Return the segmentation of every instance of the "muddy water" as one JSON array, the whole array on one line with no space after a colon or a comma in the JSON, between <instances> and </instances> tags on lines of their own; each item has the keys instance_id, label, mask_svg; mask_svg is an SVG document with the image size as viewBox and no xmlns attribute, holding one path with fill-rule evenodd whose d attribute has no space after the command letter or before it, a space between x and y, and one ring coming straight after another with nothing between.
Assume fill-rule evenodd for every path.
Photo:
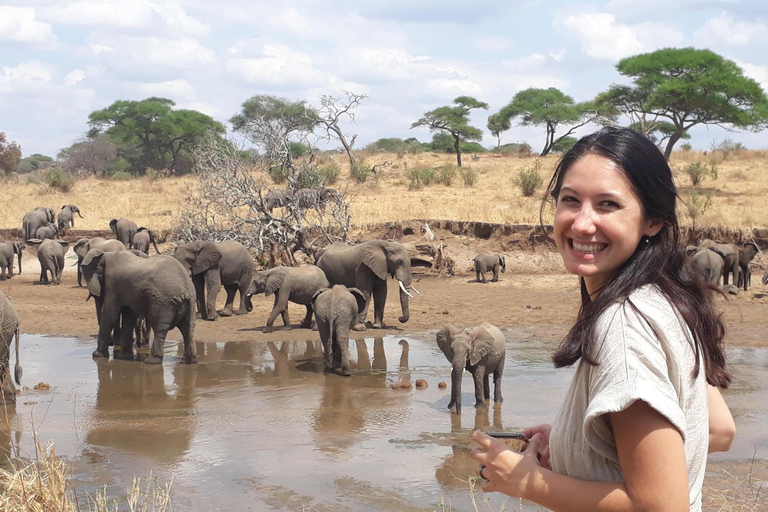
<instances>
[{"instance_id":1,"label":"muddy water","mask_svg":"<svg viewBox=\"0 0 768 512\"><path fill-rule=\"evenodd\" d=\"M71 461L78 491L91 492L108 483L112 496L120 496L133 477L154 474L162 484L173 479L173 510L438 510L441 499L455 510L472 510L466 477L477 469L468 456L473 428L508 430L551 420L573 371L552 369L549 359L552 344L514 340L525 338L525 332L506 331L508 346L502 404L475 410L471 378L464 377L462 417L448 413L449 389L438 390L439 381L450 382L450 366L435 345L433 336L368 338L350 341L353 377L323 376L319 342L303 341L280 343L227 343L198 345L199 365L182 365L174 343L170 343L164 364L158 368L125 361L92 361L93 341L23 335L22 361L27 386L41 381L51 385L50 390L24 390L7 426L0 427L0 453L14 443L27 456L34 455L33 425L41 441L55 441L57 454ZM712 458L712 467L752 457L756 446L768 437L768 413L763 406L768 390L768 349L736 349L729 351L737 382L726 395L739 427L739 436L731 453ZM391 389L393 384L424 379L430 384L426 390ZM504 499L491 495L489 507L499 511ZM517 500L508 500L506 509L518 509ZM297 330L297 337L315 337ZM756 455L765 460L765 446Z\"/></svg>"}]
</instances>

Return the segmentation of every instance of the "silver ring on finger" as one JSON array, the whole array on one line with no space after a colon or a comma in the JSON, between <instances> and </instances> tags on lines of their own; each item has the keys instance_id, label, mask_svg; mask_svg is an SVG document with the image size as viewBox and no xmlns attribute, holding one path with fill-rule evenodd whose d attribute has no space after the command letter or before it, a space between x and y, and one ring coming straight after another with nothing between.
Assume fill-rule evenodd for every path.
<instances>
[{"instance_id":1,"label":"silver ring on finger","mask_svg":"<svg viewBox=\"0 0 768 512\"><path fill-rule=\"evenodd\" d=\"M482 479L487 480L483 473L484 469L486 469L486 467L485 465L481 465L478 471L478 474Z\"/></svg>"}]
</instances>

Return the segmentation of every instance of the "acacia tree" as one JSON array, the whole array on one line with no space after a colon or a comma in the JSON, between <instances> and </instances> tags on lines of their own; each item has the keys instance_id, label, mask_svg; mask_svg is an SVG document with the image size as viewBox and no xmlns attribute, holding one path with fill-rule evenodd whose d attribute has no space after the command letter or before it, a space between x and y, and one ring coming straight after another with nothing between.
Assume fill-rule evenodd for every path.
<instances>
[{"instance_id":1,"label":"acacia tree","mask_svg":"<svg viewBox=\"0 0 768 512\"><path fill-rule=\"evenodd\" d=\"M457 166L462 167L460 141L481 141L483 132L479 129L469 125L469 113L475 108L488 109L488 104L468 96L460 96L455 99L452 106L444 106L425 113L421 118L412 124L411 128L422 127L428 127L431 132L440 131L447 132L452 136L457 157Z\"/></svg>"},{"instance_id":2,"label":"acacia tree","mask_svg":"<svg viewBox=\"0 0 768 512\"><path fill-rule=\"evenodd\" d=\"M0 171L7 173L11 172L21 160L22 154L20 146L15 142L8 142L4 132L0 132Z\"/></svg>"},{"instance_id":3,"label":"acacia tree","mask_svg":"<svg viewBox=\"0 0 768 512\"><path fill-rule=\"evenodd\" d=\"M509 117L501 116L499 112L488 117L487 127L493 136L497 138L497 148L501 147L501 141L503 132L509 130L511 127L511 122Z\"/></svg>"},{"instance_id":4,"label":"acacia tree","mask_svg":"<svg viewBox=\"0 0 768 512\"><path fill-rule=\"evenodd\" d=\"M344 91L346 99L339 98L328 95L322 95L320 98L320 108L316 110L317 118L317 124L322 126L325 130L325 138L329 139L336 138L342 145L348 156L351 168L355 167L355 160L352 148L355 142L357 135L353 135L349 140L339 125L342 118L347 117L354 123L356 110L364 100L368 99L367 95L361 94L356 94L349 91Z\"/></svg>"},{"instance_id":5,"label":"acacia tree","mask_svg":"<svg viewBox=\"0 0 768 512\"><path fill-rule=\"evenodd\" d=\"M573 133L579 128L591 122L605 122L610 119L612 113L609 107L592 102L576 103L571 96L566 95L556 88L543 89L539 88L530 88L518 92L509 104L501 109L496 115L501 119L507 119L518 118L520 126L535 126L544 125L546 129L545 145L539 155L546 156L556 144Z\"/></svg>"},{"instance_id":6,"label":"acacia tree","mask_svg":"<svg viewBox=\"0 0 768 512\"><path fill-rule=\"evenodd\" d=\"M621 75L633 78L633 85L612 85L608 90L598 96L597 101L629 117L631 121L641 123L642 127L652 126L661 120L671 123L674 128L666 138L665 156L668 160L674 146L691 127L701 124L722 126L728 129L739 128L759 130L764 128L768 119L768 97L756 81L743 75L743 71L733 62L711 51L691 48L667 48L622 59L615 68Z\"/></svg>"}]
</instances>

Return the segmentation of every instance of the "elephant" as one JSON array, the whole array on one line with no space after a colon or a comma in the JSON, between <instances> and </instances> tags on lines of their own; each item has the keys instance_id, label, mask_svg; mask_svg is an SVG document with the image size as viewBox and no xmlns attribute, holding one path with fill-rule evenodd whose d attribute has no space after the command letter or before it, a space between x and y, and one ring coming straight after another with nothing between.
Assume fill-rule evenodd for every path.
<instances>
[{"instance_id":1,"label":"elephant","mask_svg":"<svg viewBox=\"0 0 768 512\"><path fill-rule=\"evenodd\" d=\"M759 251L757 245L751 242L750 242L742 246L739 259L739 266L740 270L738 283L736 283L738 287L743 287L744 291L748 291L748 287L751 283L751 271L750 264Z\"/></svg>"},{"instance_id":2,"label":"elephant","mask_svg":"<svg viewBox=\"0 0 768 512\"><path fill-rule=\"evenodd\" d=\"M493 372L494 382L494 401L498 403L503 401L501 391L501 380L505 363L506 341L502 332L495 325L485 322L478 327L462 329L450 324L445 325L436 335L437 343L439 347L453 367L451 397L448 407L454 408L457 415L461 415L461 388L463 373L465 368L472 374L474 381L476 408L485 406L485 401L490 398L489 374Z\"/></svg>"},{"instance_id":3,"label":"elephant","mask_svg":"<svg viewBox=\"0 0 768 512\"><path fill-rule=\"evenodd\" d=\"M48 207L38 207L23 216L22 227L22 238L24 242L29 239L36 238L38 228L55 222L55 214L53 209Z\"/></svg>"},{"instance_id":4,"label":"elephant","mask_svg":"<svg viewBox=\"0 0 768 512\"><path fill-rule=\"evenodd\" d=\"M691 262L694 267L700 274L705 281L713 285L718 285L723 272L724 262L722 257L716 252L703 248L694 253L691 257Z\"/></svg>"},{"instance_id":5,"label":"elephant","mask_svg":"<svg viewBox=\"0 0 768 512\"><path fill-rule=\"evenodd\" d=\"M492 282L498 282L499 274L499 268L503 274L506 269L505 257L501 254L495 253L480 253L473 259L476 275L476 279L478 282L487 283L485 272L492 270L493 274Z\"/></svg>"},{"instance_id":6,"label":"elephant","mask_svg":"<svg viewBox=\"0 0 768 512\"><path fill-rule=\"evenodd\" d=\"M29 246L36 247L37 252L37 256L41 266L40 283L45 284L50 284L46 273L51 272L51 283L59 285L64 266L64 258L69 246L68 242L61 240L54 240L48 239L44 240L36 239L31 239L26 241Z\"/></svg>"},{"instance_id":7,"label":"elephant","mask_svg":"<svg viewBox=\"0 0 768 512\"><path fill-rule=\"evenodd\" d=\"M272 212L275 207L285 207L291 200L293 196L290 190L286 189L270 189L264 197L264 206L267 212Z\"/></svg>"},{"instance_id":8,"label":"elephant","mask_svg":"<svg viewBox=\"0 0 768 512\"><path fill-rule=\"evenodd\" d=\"M138 229L137 225L134 221L123 218L118 219L111 219L109 223L110 230L115 234L117 239L121 241L126 247L131 247L133 238Z\"/></svg>"},{"instance_id":9,"label":"elephant","mask_svg":"<svg viewBox=\"0 0 768 512\"><path fill-rule=\"evenodd\" d=\"M0 396L3 404L12 404L16 402L16 389L13 380L21 386L22 369L20 365L19 345L20 341L19 330L19 320L18 315L8 297L0 290ZM15 336L15 345L16 359L14 371L14 379L11 379L10 370L10 360L11 342Z\"/></svg>"},{"instance_id":10,"label":"elephant","mask_svg":"<svg viewBox=\"0 0 768 512\"><path fill-rule=\"evenodd\" d=\"M81 265L83 260L90 249L96 248L106 252L116 252L128 249L121 241L113 239L107 239L100 237L95 237L93 238L83 238L78 240L73 248L78 257L77 266L77 278L78 286L82 286L82 274Z\"/></svg>"},{"instance_id":11,"label":"elephant","mask_svg":"<svg viewBox=\"0 0 768 512\"><path fill-rule=\"evenodd\" d=\"M136 249L148 255L150 244L155 248L157 254L161 254L157 246L155 238L155 233L150 229L143 227L139 227L133 236L131 249Z\"/></svg>"},{"instance_id":12,"label":"elephant","mask_svg":"<svg viewBox=\"0 0 768 512\"><path fill-rule=\"evenodd\" d=\"M356 288L349 288L337 284L332 287L319 290L312 296L312 306L314 310L318 328L324 351L324 373L339 373L344 376L350 376L349 347L349 331L355 325L359 310L365 307L367 301L363 293Z\"/></svg>"},{"instance_id":13,"label":"elephant","mask_svg":"<svg viewBox=\"0 0 768 512\"><path fill-rule=\"evenodd\" d=\"M54 239L58 238L58 229L56 224L47 224L42 226L37 229L35 237L42 240L47 239Z\"/></svg>"},{"instance_id":14,"label":"elephant","mask_svg":"<svg viewBox=\"0 0 768 512\"><path fill-rule=\"evenodd\" d=\"M733 274L733 282L737 284L737 279L739 267L740 253L740 248L734 244L723 244L709 240L705 240L699 244L699 248L706 248L715 252L721 256L724 262L723 271L723 285L729 284L729 275Z\"/></svg>"},{"instance_id":15,"label":"elephant","mask_svg":"<svg viewBox=\"0 0 768 512\"><path fill-rule=\"evenodd\" d=\"M160 364L163 360L165 339L169 330L178 327L183 337L183 362L191 365L197 362L194 340L195 308L195 290L192 281L183 265L171 256L140 257L130 251L106 252L99 249L91 249L81 263L89 293L97 299L97 305L101 310L99 325L98 345L92 357L109 357L108 349L111 335L122 314L123 325L137 325L138 316L145 318L147 327L154 330L150 353L143 361L148 364ZM133 360L133 341L130 329L121 329L121 350L115 351L114 358Z\"/></svg>"},{"instance_id":16,"label":"elephant","mask_svg":"<svg viewBox=\"0 0 768 512\"><path fill-rule=\"evenodd\" d=\"M299 208L305 209L312 208L316 208L324 209L326 204L336 199L339 195L338 190L321 187L319 188L305 188L297 190L294 196L295 201Z\"/></svg>"},{"instance_id":17,"label":"elephant","mask_svg":"<svg viewBox=\"0 0 768 512\"><path fill-rule=\"evenodd\" d=\"M14 273L13 269L14 263L14 254L18 255L19 271L20 275L22 271L22 254L23 248L21 243L13 241L15 242L4 242L0 243L0 268L2 272L0 276L0 280L4 280L13 277Z\"/></svg>"},{"instance_id":18,"label":"elephant","mask_svg":"<svg viewBox=\"0 0 768 512\"><path fill-rule=\"evenodd\" d=\"M316 263L325 273L330 285L342 284L350 288L354 287L362 291L366 299L366 306L359 310L354 330L361 331L366 329L365 320L372 297L374 304L374 318L373 327L385 328L383 317L387 292L386 276L390 274L399 281L402 315L398 320L405 324L410 318L409 299L413 297L409 289L419 293L412 285L410 257L406 248L400 243L381 240L374 240L351 246L341 243L334 243L328 246L318 259Z\"/></svg>"},{"instance_id":19,"label":"elephant","mask_svg":"<svg viewBox=\"0 0 768 512\"><path fill-rule=\"evenodd\" d=\"M67 228L75 226L74 221L74 214L76 213L81 218L83 218L79 209L76 205L71 204L69 205L63 205L57 216L58 230L63 233Z\"/></svg>"},{"instance_id":20,"label":"elephant","mask_svg":"<svg viewBox=\"0 0 768 512\"><path fill-rule=\"evenodd\" d=\"M306 306L306 316L299 327L310 328L312 317L312 299L316 292L322 289L326 289L330 286L324 272L315 265L307 265L299 267L290 267L280 266L270 269L256 272L252 282L249 286L247 292L248 296L263 293L268 297L275 294L274 305L264 328L264 332L271 332L276 318L281 313L285 327L290 325L288 306L288 301Z\"/></svg>"},{"instance_id":21,"label":"elephant","mask_svg":"<svg viewBox=\"0 0 768 512\"><path fill-rule=\"evenodd\" d=\"M200 318L213 321L217 319L219 315L216 310L216 298L223 284L227 294L225 306L220 316L244 315L252 310L251 300L246 293L253 279L254 263L246 248L238 242L232 240L219 243L199 241L177 245L172 255L191 273L197 296L198 313ZM232 311L235 295L239 290L240 302L237 312Z\"/></svg>"}]
</instances>

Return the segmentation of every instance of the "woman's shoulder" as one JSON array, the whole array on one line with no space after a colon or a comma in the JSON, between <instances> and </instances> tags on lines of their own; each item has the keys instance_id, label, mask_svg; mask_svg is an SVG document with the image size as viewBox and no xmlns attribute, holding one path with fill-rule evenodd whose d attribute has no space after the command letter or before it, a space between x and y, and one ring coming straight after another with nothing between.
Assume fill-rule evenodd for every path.
<instances>
[{"instance_id":1,"label":"woman's shoulder","mask_svg":"<svg viewBox=\"0 0 768 512\"><path fill-rule=\"evenodd\" d=\"M616 301L607 307L600 315L598 321L598 327L606 328L615 322L630 323L635 321L650 322L660 326L674 322L679 322L679 317L673 304L656 284L648 284L635 289L625 298Z\"/></svg>"}]
</instances>

